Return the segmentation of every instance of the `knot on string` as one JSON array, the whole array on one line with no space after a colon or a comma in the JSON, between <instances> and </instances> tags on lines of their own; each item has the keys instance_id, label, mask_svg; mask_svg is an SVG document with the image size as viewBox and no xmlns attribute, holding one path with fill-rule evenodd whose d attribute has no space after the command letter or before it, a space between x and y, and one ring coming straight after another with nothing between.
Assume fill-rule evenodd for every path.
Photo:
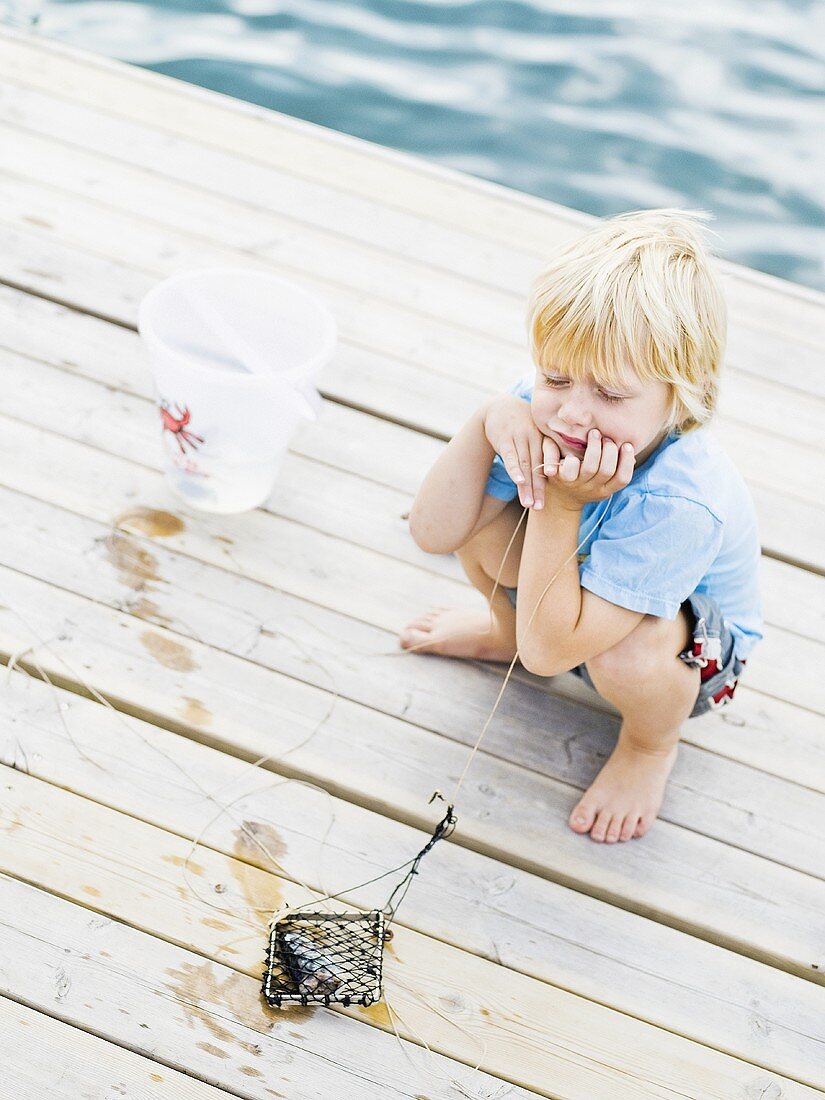
<instances>
[{"instance_id":1,"label":"knot on string","mask_svg":"<svg viewBox=\"0 0 825 1100\"><path fill-rule=\"evenodd\" d=\"M454 813L454 806L449 804L444 816L436 826L431 837L427 843L414 858L410 870L393 891L384 907L383 912L387 918L388 923L394 919L395 914L411 884L413 878L418 872L419 865L424 856L431 850L437 841L449 837L455 830L457 819ZM436 790L430 800L431 804L437 797L444 800L440 792Z\"/></svg>"}]
</instances>

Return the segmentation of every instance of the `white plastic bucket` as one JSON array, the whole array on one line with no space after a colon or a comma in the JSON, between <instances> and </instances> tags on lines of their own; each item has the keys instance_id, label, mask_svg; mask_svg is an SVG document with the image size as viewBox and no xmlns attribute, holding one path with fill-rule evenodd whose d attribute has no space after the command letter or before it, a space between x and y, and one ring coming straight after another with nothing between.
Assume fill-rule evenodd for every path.
<instances>
[{"instance_id":1,"label":"white plastic bucket","mask_svg":"<svg viewBox=\"0 0 825 1100\"><path fill-rule=\"evenodd\" d=\"M208 512L233 513L258 507L269 497L292 433L303 418L317 419L322 402L313 382L332 357L337 341L336 323L330 311L309 292L285 279L246 269L187 270L154 286L140 303L138 328L150 354L160 418L165 473L170 488L191 506Z\"/></svg>"}]
</instances>

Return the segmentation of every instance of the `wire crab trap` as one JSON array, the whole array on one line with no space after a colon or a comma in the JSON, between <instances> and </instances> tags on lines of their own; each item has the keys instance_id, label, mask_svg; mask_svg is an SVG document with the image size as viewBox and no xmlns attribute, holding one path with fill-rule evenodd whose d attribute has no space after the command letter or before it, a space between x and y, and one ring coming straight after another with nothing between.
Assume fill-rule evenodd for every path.
<instances>
[{"instance_id":1,"label":"wire crab trap","mask_svg":"<svg viewBox=\"0 0 825 1100\"><path fill-rule=\"evenodd\" d=\"M370 1005L381 998L383 948L386 918L381 910L366 913L338 913L310 912L290 914L271 925L264 976L263 995L268 1004L279 1007L284 1003L333 1003Z\"/></svg>"},{"instance_id":2,"label":"wire crab trap","mask_svg":"<svg viewBox=\"0 0 825 1100\"><path fill-rule=\"evenodd\" d=\"M457 822L450 805L446 814L423 849L410 862L410 870L393 891L383 910L364 912L290 912L280 918L274 915L270 923L262 992L265 1001L271 1006L280 1008L284 1003L361 1005L369 1006L382 998L383 943L392 936L389 926L415 875L421 860L438 840L451 835Z\"/></svg>"}]
</instances>

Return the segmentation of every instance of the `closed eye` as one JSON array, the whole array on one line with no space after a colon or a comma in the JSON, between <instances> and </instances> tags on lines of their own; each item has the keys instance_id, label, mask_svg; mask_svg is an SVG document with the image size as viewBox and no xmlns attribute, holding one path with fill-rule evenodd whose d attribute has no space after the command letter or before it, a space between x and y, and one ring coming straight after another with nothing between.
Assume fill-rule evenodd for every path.
<instances>
[{"instance_id":1,"label":"closed eye","mask_svg":"<svg viewBox=\"0 0 825 1100\"><path fill-rule=\"evenodd\" d=\"M599 396L607 403L611 404L620 403L625 400L624 396L610 394L603 390L599 390ZM568 380L561 378L555 378L544 375L544 380L551 388L560 388L568 384Z\"/></svg>"}]
</instances>

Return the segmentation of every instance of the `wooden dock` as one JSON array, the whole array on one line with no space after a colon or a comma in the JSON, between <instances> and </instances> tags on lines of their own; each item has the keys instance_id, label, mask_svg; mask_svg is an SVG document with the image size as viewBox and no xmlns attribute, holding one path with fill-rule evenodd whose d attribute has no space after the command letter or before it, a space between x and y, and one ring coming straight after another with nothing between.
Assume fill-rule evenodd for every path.
<instances>
[{"instance_id":1,"label":"wooden dock","mask_svg":"<svg viewBox=\"0 0 825 1100\"><path fill-rule=\"evenodd\" d=\"M457 834L431 851L405 902L385 957L385 986L401 1040L383 1003L368 1009L267 1010L259 996L266 923L272 909L307 898L301 885L338 892L413 857L441 815L429 795L453 785L500 689L505 666L400 653L396 633L423 607L481 602L454 559L420 552L404 519L423 476L447 440L487 394L504 389L528 367L522 317L527 290L548 251L589 224L586 216L310 124L22 33L0 32L0 508L0 649L3 661L0 1030L5 1096L23 1097L447 1099L461 1095L568 1100L803 1100L825 1092L825 605L824 296L730 264L723 265L732 324L718 432L750 484L761 522L766 629L731 708L688 722L660 820L644 839L609 847L572 834L565 819L611 749L618 727L615 712L570 675L548 680L516 672L462 789ZM147 357L135 330L138 301L156 281L179 269L225 263L282 273L319 293L339 320L340 349L322 377L323 416L299 431L267 507L236 517L186 512L165 487ZM382 905L395 879L344 895L351 906ZM259 772L247 763L267 754L274 760Z\"/></svg>"}]
</instances>

